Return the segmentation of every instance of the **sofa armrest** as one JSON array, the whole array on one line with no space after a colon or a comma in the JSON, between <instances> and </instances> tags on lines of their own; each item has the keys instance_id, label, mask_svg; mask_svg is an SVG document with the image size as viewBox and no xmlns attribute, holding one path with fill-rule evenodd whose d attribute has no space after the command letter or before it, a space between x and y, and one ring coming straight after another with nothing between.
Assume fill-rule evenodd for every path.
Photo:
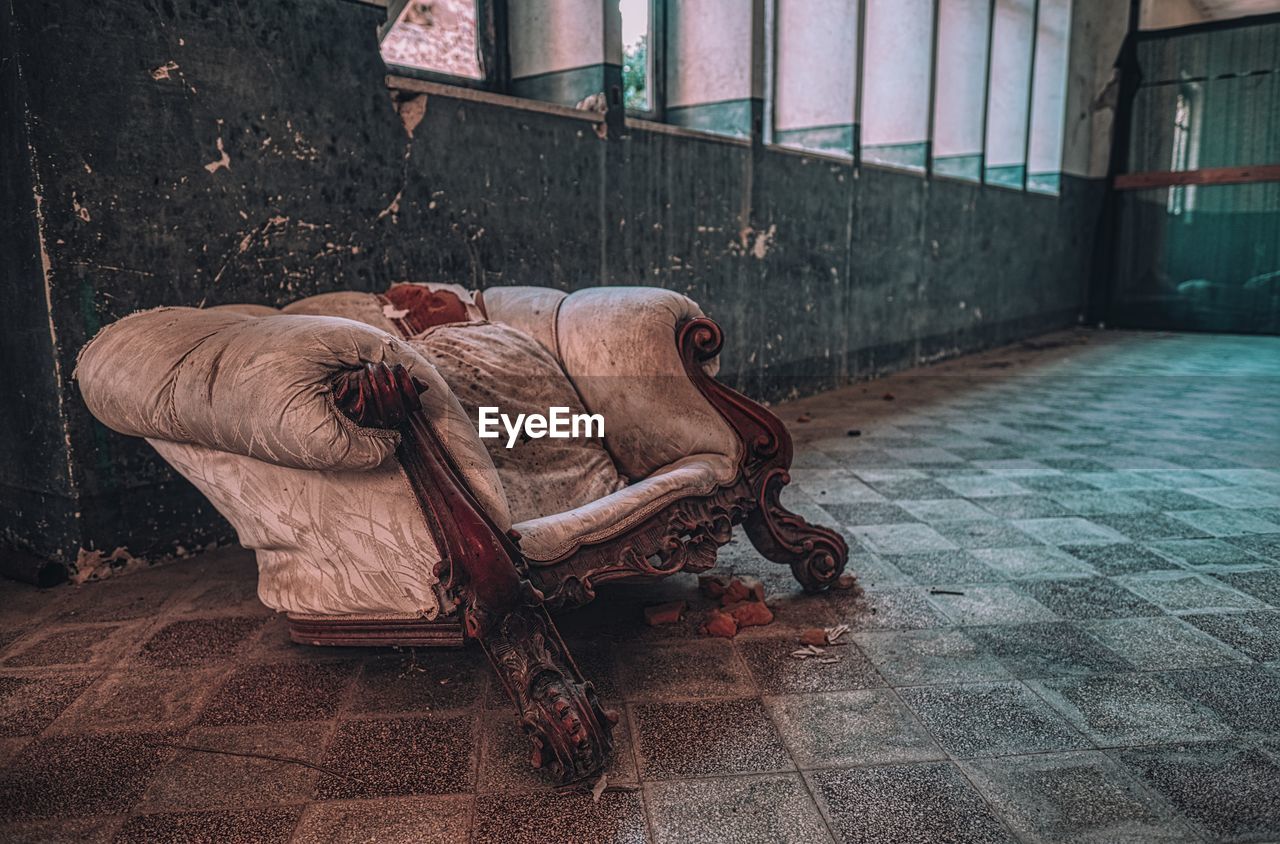
<instances>
[{"instance_id":1,"label":"sofa armrest","mask_svg":"<svg viewBox=\"0 0 1280 844\"><path fill-rule=\"evenodd\" d=\"M736 463L741 455L742 442L689 377L678 347L678 331L687 321L704 317L700 308L690 299L672 291L647 287L588 288L569 295L559 306L556 326L558 357L589 411L605 416L606 445L623 473L637 480L690 454L719 454ZM704 363L709 374L715 371L718 361L711 357Z\"/></svg>"},{"instance_id":2,"label":"sofa armrest","mask_svg":"<svg viewBox=\"0 0 1280 844\"><path fill-rule=\"evenodd\" d=\"M283 315L257 317L241 313L184 308L164 308L133 314L105 328L82 350L75 373L84 399L92 413L110 428L124 434L204 446L294 468L359 470L378 467L397 449L399 432L358 426L335 409L332 392L337 376L372 363L399 364L427 388L423 402L458 404L434 368L405 342L362 324L341 318Z\"/></svg>"}]
</instances>

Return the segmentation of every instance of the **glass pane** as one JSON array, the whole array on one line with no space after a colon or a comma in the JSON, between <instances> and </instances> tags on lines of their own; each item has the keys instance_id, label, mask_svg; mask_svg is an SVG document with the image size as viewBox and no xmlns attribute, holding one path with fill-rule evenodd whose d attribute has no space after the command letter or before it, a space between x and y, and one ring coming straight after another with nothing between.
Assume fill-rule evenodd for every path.
<instances>
[{"instance_id":1,"label":"glass pane","mask_svg":"<svg viewBox=\"0 0 1280 844\"><path fill-rule=\"evenodd\" d=\"M1027 188L1041 192L1058 193L1064 133L1066 84L1068 71L1071 0L1040 0L1037 23L1036 50L1034 67Z\"/></svg>"},{"instance_id":2,"label":"glass pane","mask_svg":"<svg viewBox=\"0 0 1280 844\"><path fill-rule=\"evenodd\" d=\"M650 111L653 107L649 82L652 77L649 45L651 41L651 0L619 0L618 4L621 17L623 48L623 72L624 104L629 111Z\"/></svg>"},{"instance_id":3,"label":"glass pane","mask_svg":"<svg viewBox=\"0 0 1280 844\"><path fill-rule=\"evenodd\" d=\"M386 30L381 43L381 54L386 64L473 79L482 79L478 48L476 0L409 0L391 26Z\"/></svg>"},{"instance_id":4,"label":"glass pane","mask_svg":"<svg viewBox=\"0 0 1280 844\"><path fill-rule=\"evenodd\" d=\"M1019 187L1024 183L1029 96L1031 82L1034 0L997 0L993 33L986 140L986 179L988 183Z\"/></svg>"},{"instance_id":5,"label":"glass pane","mask_svg":"<svg viewBox=\"0 0 1280 844\"><path fill-rule=\"evenodd\" d=\"M862 159L869 162L923 170L927 148L932 34L932 0L866 0L866 26L862 120Z\"/></svg>"},{"instance_id":6,"label":"glass pane","mask_svg":"<svg viewBox=\"0 0 1280 844\"><path fill-rule=\"evenodd\" d=\"M774 141L780 145L852 155L854 140L857 6L848 0L777 0L776 70L774 112Z\"/></svg>"},{"instance_id":7,"label":"glass pane","mask_svg":"<svg viewBox=\"0 0 1280 844\"><path fill-rule=\"evenodd\" d=\"M986 71L990 5L988 0L940 0L933 154L934 173L978 181L981 177L984 99L986 94Z\"/></svg>"}]
</instances>

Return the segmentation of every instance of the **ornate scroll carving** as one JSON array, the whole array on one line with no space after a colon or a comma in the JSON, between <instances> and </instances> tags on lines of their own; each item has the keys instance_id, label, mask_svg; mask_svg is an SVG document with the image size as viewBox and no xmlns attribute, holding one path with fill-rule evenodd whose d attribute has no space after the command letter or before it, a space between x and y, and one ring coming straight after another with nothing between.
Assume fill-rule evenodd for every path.
<instances>
[{"instance_id":1,"label":"ornate scroll carving","mask_svg":"<svg viewBox=\"0 0 1280 844\"><path fill-rule=\"evenodd\" d=\"M522 574L526 568L514 538L498 530L469 490L423 412L419 396L423 389L401 365L370 364L342 375L334 386L334 400L340 411L362 426L399 429L403 437L397 453L442 556L436 570L463 602L463 624L467 635L480 641L518 710L522 725L534 743L534 765L545 769L563 783L598 773L612 747L611 730L616 717L602 710L591 684L584 679L542 605L543 596Z\"/></svg>"},{"instance_id":2,"label":"ornate scroll carving","mask_svg":"<svg viewBox=\"0 0 1280 844\"><path fill-rule=\"evenodd\" d=\"M745 528L754 546L768 559L791 566L794 575L807 591L819 591L828 587L837 579L847 563L847 545L839 534L827 528L811 524L782 506L779 499L782 487L790 481L789 470L793 455L792 439L780 419L759 404L718 382L705 372L704 365L722 348L723 336L719 326L710 319L702 317L686 321L677 330L677 342L686 373L704 396L742 440L741 476L751 490L752 506L745 518Z\"/></svg>"}]
</instances>

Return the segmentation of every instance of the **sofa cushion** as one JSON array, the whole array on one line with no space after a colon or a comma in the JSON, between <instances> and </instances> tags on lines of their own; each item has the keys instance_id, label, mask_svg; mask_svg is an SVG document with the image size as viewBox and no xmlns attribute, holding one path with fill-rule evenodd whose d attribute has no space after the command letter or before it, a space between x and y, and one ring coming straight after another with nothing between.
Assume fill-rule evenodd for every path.
<instances>
[{"instance_id":1,"label":"sofa cushion","mask_svg":"<svg viewBox=\"0 0 1280 844\"><path fill-rule=\"evenodd\" d=\"M548 414L550 407L567 407L572 414L585 413L580 397L553 357L531 336L508 326L480 321L432 328L408 342L435 366L472 419L476 421L479 406L495 407L514 419L517 414ZM613 493L626 485L600 440L585 438L557 439L521 439L509 450L505 433L500 438L483 440L501 479L514 521L536 518L576 508Z\"/></svg>"},{"instance_id":2,"label":"sofa cushion","mask_svg":"<svg viewBox=\"0 0 1280 844\"><path fill-rule=\"evenodd\" d=\"M682 498L710 494L719 486L730 484L737 478L737 463L722 455L704 454L688 456L611 495L588 503L574 510L525 521L518 520L514 527L521 535L521 550L528 561L535 565L555 562L576 551L582 546L605 541L632 529L667 505Z\"/></svg>"},{"instance_id":3,"label":"sofa cushion","mask_svg":"<svg viewBox=\"0 0 1280 844\"><path fill-rule=\"evenodd\" d=\"M256 552L259 571L258 595L265 605L282 612L329 616L347 615L429 619L452 610L453 605L434 570L441 555L404 472L395 460L368 471L316 471L281 466L232 453L189 444L149 440L162 457L191 481L235 527L241 543Z\"/></svg>"}]
</instances>

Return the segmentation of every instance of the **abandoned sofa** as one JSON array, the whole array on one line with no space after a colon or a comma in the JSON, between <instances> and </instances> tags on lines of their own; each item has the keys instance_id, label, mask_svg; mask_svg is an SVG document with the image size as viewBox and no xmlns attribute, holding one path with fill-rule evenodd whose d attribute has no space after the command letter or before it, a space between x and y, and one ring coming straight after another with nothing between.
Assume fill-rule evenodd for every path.
<instances>
[{"instance_id":1,"label":"abandoned sofa","mask_svg":"<svg viewBox=\"0 0 1280 844\"><path fill-rule=\"evenodd\" d=\"M598 288L569 293L534 287L493 288L474 294L455 286L400 284L383 294L341 292L309 297L278 310L257 305L159 309L132 314L103 329L81 352L76 373L85 402L98 420L121 434L143 437L218 508L259 560L259 598L288 617L294 640L311 644L459 645L469 637L482 643L534 743L534 763L565 783L596 774L610 749L613 714L604 711L562 642L546 610L584 604L604 580L707 570L738 522L764 556L787 565L807 590L825 589L843 572L848 550L837 532L809 524L778 504L793 454L790 437L778 419L760 405L713 380L722 333L686 296L655 288ZM603 418L603 437L479 436L476 421L481 407L497 407L510 416L567 408L573 416Z\"/></svg>"}]
</instances>

